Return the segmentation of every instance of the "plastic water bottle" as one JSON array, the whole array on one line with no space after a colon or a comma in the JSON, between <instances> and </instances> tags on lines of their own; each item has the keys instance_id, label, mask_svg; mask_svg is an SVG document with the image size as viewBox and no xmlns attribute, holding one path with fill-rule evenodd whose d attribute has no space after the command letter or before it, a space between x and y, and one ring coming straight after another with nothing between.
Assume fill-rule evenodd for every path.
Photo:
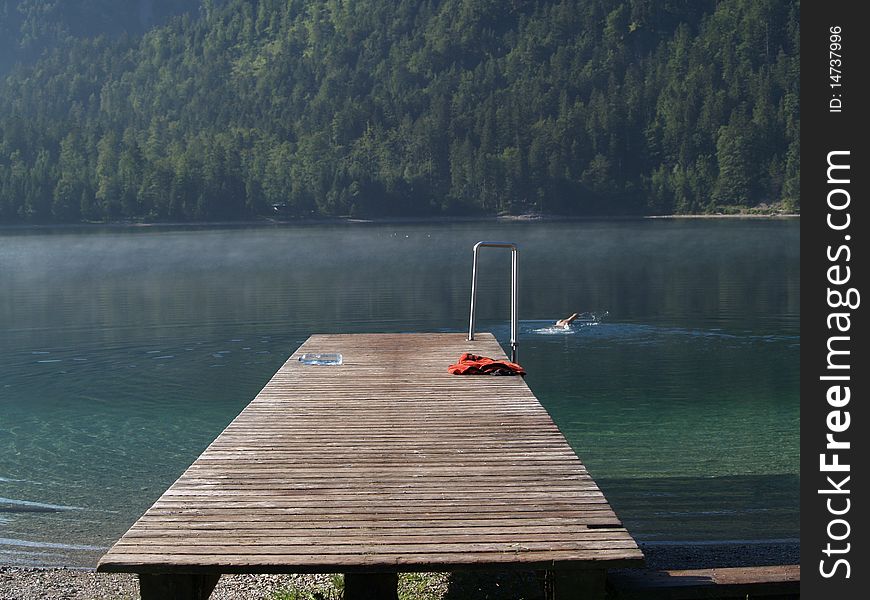
<instances>
[{"instance_id":1,"label":"plastic water bottle","mask_svg":"<svg viewBox=\"0 0 870 600\"><path fill-rule=\"evenodd\" d=\"M311 365L329 365L327 366L340 365L343 363L343 356L339 353L305 353L298 359L302 364Z\"/></svg>"}]
</instances>

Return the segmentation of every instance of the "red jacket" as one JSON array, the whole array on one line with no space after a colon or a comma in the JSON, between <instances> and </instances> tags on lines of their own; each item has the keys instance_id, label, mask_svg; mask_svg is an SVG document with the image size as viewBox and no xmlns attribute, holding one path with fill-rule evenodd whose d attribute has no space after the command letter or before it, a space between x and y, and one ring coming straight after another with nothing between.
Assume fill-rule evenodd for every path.
<instances>
[{"instance_id":1,"label":"red jacket","mask_svg":"<svg viewBox=\"0 0 870 600\"><path fill-rule=\"evenodd\" d=\"M469 375L483 374L500 375L519 375L523 376L527 373L519 364L505 360L495 360L491 358L476 355L469 353L463 353L457 363L448 367L448 372L452 374Z\"/></svg>"}]
</instances>

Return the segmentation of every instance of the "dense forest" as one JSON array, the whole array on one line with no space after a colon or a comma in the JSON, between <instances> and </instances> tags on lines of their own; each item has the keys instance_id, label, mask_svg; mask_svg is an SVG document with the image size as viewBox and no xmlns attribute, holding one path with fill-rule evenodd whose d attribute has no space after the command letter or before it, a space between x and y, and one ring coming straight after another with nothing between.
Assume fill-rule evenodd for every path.
<instances>
[{"instance_id":1,"label":"dense forest","mask_svg":"<svg viewBox=\"0 0 870 600\"><path fill-rule=\"evenodd\" d=\"M284 217L534 213L591 215L658 214L747 210L768 204L799 211L799 1L777 0L205 0L201 2L2 0L0 4L0 50L0 223L137 220L229 220L279 214Z\"/></svg>"},{"instance_id":2,"label":"dense forest","mask_svg":"<svg viewBox=\"0 0 870 600\"><path fill-rule=\"evenodd\" d=\"M0 0L0 75L5 75L16 63L31 62L40 56L48 49L62 45L71 38L92 37L99 36L141 35L154 26L163 23L171 16L198 11L199 0L70 0Z\"/></svg>"}]
</instances>

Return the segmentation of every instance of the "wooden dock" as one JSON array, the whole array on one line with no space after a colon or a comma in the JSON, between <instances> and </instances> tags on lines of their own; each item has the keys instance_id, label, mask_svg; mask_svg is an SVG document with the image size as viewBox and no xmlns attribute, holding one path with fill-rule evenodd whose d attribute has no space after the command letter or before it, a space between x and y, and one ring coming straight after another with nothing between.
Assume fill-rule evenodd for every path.
<instances>
[{"instance_id":1,"label":"wooden dock","mask_svg":"<svg viewBox=\"0 0 870 600\"><path fill-rule=\"evenodd\" d=\"M642 566L642 554L556 426L521 377L449 375L446 368L466 351L501 359L505 355L491 334L481 334L471 343L461 334L313 335L296 351L256 397L188 469L101 559L97 571L139 573L143 598L206 598L221 573L346 573L346 596L395 597L396 572L458 570L478 567L550 570L559 597L581 589L603 597L606 568ZM297 359L304 352L341 352L345 363L339 366L304 365Z\"/></svg>"}]
</instances>

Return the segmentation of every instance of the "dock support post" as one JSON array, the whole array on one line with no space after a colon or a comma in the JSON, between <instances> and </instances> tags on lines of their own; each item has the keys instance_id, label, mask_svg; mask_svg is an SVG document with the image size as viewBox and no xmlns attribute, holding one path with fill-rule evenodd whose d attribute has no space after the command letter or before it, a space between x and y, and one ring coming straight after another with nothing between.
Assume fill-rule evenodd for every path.
<instances>
[{"instance_id":1,"label":"dock support post","mask_svg":"<svg viewBox=\"0 0 870 600\"><path fill-rule=\"evenodd\" d=\"M398 573L346 573L344 580L344 600L398 600Z\"/></svg>"},{"instance_id":2,"label":"dock support post","mask_svg":"<svg viewBox=\"0 0 870 600\"><path fill-rule=\"evenodd\" d=\"M606 596L606 569L591 569L589 570L550 570L545 573L545 599L550 600L604 600Z\"/></svg>"},{"instance_id":3,"label":"dock support post","mask_svg":"<svg viewBox=\"0 0 870 600\"><path fill-rule=\"evenodd\" d=\"M221 574L138 574L141 600L207 600L218 582Z\"/></svg>"}]
</instances>

